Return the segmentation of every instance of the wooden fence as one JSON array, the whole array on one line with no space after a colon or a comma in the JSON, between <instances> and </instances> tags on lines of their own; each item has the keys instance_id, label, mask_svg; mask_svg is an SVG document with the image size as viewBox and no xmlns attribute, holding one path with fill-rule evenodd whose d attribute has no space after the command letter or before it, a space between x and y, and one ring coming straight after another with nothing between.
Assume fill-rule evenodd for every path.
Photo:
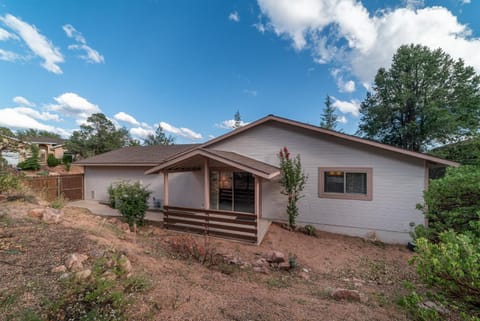
<instances>
[{"instance_id":1,"label":"wooden fence","mask_svg":"<svg viewBox=\"0 0 480 321\"><path fill-rule=\"evenodd\" d=\"M255 243L257 242L257 218L254 214L216 210L198 209L169 206L164 206L164 227L168 229L197 233L204 235L209 235L235 239Z\"/></svg>"},{"instance_id":2,"label":"wooden fence","mask_svg":"<svg viewBox=\"0 0 480 321\"><path fill-rule=\"evenodd\" d=\"M83 191L84 191L84 174L72 174L70 175L46 176L25 177L23 181L32 191L38 193L43 196L46 200L51 201L63 195L64 198L70 200L80 200L84 199Z\"/></svg>"}]
</instances>

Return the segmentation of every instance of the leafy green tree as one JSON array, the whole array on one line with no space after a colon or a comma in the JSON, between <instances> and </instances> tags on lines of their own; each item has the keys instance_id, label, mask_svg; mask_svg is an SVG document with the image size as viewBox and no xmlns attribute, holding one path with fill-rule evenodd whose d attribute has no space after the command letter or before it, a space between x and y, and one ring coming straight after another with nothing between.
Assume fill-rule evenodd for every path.
<instances>
[{"instance_id":1,"label":"leafy green tree","mask_svg":"<svg viewBox=\"0 0 480 321\"><path fill-rule=\"evenodd\" d=\"M60 138L62 137L59 134L51 132L44 130L31 129L27 129L25 130L21 130L17 131L16 137L22 140L27 139L25 138L39 137Z\"/></svg>"},{"instance_id":2,"label":"leafy green tree","mask_svg":"<svg viewBox=\"0 0 480 321\"><path fill-rule=\"evenodd\" d=\"M287 212L289 219L289 228L296 228L296 218L299 214L297 202L303 197L302 193L308 178L304 173L301 164L300 156L298 154L295 158L290 157L290 153L285 146L279 153L281 175L280 182L282 189L281 193L288 197Z\"/></svg>"},{"instance_id":3,"label":"leafy green tree","mask_svg":"<svg viewBox=\"0 0 480 321\"><path fill-rule=\"evenodd\" d=\"M328 94L326 97L325 103L325 107L323 113L321 117L320 127L331 130L336 130L336 129L338 125L338 119L337 121L338 116L334 113L335 109L332 105L332 101L330 96Z\"/></svg>"},{"instance_id":4,"label":"leafy green tree","mask_svg":"<svg viewBox=\"0 0 480 321\"><path fill-rule=\"evenodd\" d=\"M434 149L429 152L429 154L439 157L458 162L465 165L475 165L480 166L480 136L454 143L445 145Z\"/></svg>"},{"instance_id":5,"label":"leafy green tree","mask_svg":"<svg viewBox=\"0 0 480 321\"><path fill-rule=\"evenodd\" d=\"M166 135L161 126L162 125L158 125L158 127L155 132L154 134L151 134L146 137L144 141L144 145L148 146L155 145L171 145L174 143L175 139L174 137L170 135L168 136Z\"/></svg>"},{"instance_id":6,"label":"leafy green tree","mask_svg":"<svg viewBox=\"0 0 480 321\"><path fill-rule=\"evenodd\" d=\"M382 68L377 72L373 92L369 92L361 105L360 113L362 114L358 132L361 136L395 146L415 151L424 151L434 143L440 143L453 142L469 136L477 132L480 126L480 77L475 72L473 68L464 64L463 59L455 60L440 49L432 50L422 45L404 45L399 48L393 57L392 66L387 70Z\"/></svg>"},{"instance_id":7,"label":"leafy green tree","mask_svg":"<svg viewBox=\"0 0 480 321\"><path fill-rule=\"evenodd\" d=\"M39 148L36 144L32 144L30 145L32 156L26 159L22 162L21 162L17 165L19 169L26 170L38 170L40 169L39 156Z\"/></svg>"},{"instance_id":8,"label":"leafy green tree","mask_svg":"<svg viewBox=\"0 0 480 321\"><path fill-rule=\"evenodd\" d=\"M2 135L10 137L15 137L15 135L9 128L5 127L0 127L0 135Z\"/></svg>"},{"instance_id":9,"label":"leafy green tree","mask_svg":"<svg viewBox=\"0 0 480 321\"><path fill-rule=\"evenodd\" d=\"M240 113L237 109L237 111L234 115L234 122L233 127L234 129L242 127L242 122Z\"/></svg>"},{"instance_id":10,"label":"leafy green tree","mask_svg":"<svg viewBox=\"0 0 480 321\"><path fill-rule=\"evenodd\" d=\"M128 130L125 128L121 128L117 129L113 123L102 113L95 113L88 118L86 123L81 125L79 131L74 131L69 140L65 143L66 147L69 152L82 158L89 157L127 146L130 146L134 141L130 136Z\"/></svg>"}]
</instances>

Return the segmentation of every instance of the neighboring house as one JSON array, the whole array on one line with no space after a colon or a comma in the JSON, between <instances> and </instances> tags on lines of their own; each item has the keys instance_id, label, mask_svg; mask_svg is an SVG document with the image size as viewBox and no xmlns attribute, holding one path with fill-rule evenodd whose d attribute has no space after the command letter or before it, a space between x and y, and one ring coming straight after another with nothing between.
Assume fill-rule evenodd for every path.
<instances>
[{"instance_id":1,"label":"neighboring house","mask_svg":"<svg viewBox=\"0 0 480 321\"><path fill-rule=\"evenodd\" d=\"M24 159L29 152L26 144L19 139L3 135L0 134L0 156L5 160L7 164L11 166L16 167L18 163Z\"/></svg>"},{"instance_id":2,"label":"neighboring house","mask_svg":"<svg viewBox=\"0 0 480 321\"><path fill-rule=\"evenodd\" d=\"M232 236L232 231L226 231L230 227L238 233L250 233L248 227L253 229L254 237L241 235L244 239L259 242L265 233L265 222L287 222L286 205L286 196L281 194L278 152L286 145L293 156L299 153L308 181L304 191L305 197L299 201L300 214L297 219L299 225L311 224L324 231L363 237L375 235L379 240L391 243L402 243L408 241L412 226L424 223L423 213L415 208L417 203L422 203L422 192L428 187L429 169L435 167L458 166L457 163L420 153L414 152L270 115L205 143L200 145L181 145L126 148L87 159L76 163L85 166L85 194L87 199L105 200L108 183L120 178L127 178L149 184L156 197L163 199L167 227L214 234L222 236Z\"/></svg>"},{"instance_id":3,"label":"neighboring house","mask_svg":"<svg viewBox=\"0 0 480 321\"><path fill-rule=\"evenodd\" d=\"M39 160L40 164L46 164L47 159L48 155L52 154L58 159L62 159L65 151L64 146L65 140L60 138L48 137L27 137L23 140L30 144L36 144L39 148Z\"/></svg>"}]
</instances>

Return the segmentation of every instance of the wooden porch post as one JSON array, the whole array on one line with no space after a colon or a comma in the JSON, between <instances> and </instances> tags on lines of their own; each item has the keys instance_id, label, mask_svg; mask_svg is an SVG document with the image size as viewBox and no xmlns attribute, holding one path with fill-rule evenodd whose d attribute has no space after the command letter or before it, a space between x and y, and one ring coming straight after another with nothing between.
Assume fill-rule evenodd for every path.
<instances>
[{"instance_id":1,"label":"wooden porch post","mask_svg":"<svg viewBox=\"0 0 480 321\"><path fill-rule=\"evenodd\" d=\"M257 217L257 221L261 216L261 177L255 176L255 214Z\"/></svg>"},{"instance_id":2,"label":"wooden porch post","mask_svg":"<svg viewBox=\"0 0 480 321\"><path fill-rule=\"evenodd\" d=\"M164 180L164 206L168 206L169 204L169 200L168 183L168 172L166 171L163 172Z\"/></svg>"},{"instance_id":3,"label":"wooden porch post","mask_svg":"<svg viewBox=\"0 0 480 321\"><path fill-rule=\"evenodd\" d=\"M208 164L208 160L209 159L205 158L204 163L204 208L206 209L210 209L210 177Z\"/></svg>"}]
</instances>

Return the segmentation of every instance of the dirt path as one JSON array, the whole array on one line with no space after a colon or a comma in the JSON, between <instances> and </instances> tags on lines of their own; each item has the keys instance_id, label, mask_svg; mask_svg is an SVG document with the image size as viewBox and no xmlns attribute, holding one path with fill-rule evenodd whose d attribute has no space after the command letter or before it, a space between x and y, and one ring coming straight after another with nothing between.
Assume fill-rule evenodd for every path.
<instances>
[{"instance_id":1,"label":"dirt path","mask_svg":"<svg viewBox=\"0 0 480 321\"><path fill-rule=\"evenodd\" d=\"M81 252L93 257L98 253L111 249L125 253L132 262L134 274L143 276L151 282L150 289L131 298L136 301L128 310L130 320L406 320L405 314L394 302L403 291L402 280L414 278L413 272L406 262L411 254L403 247L378 245L359 239L321 232L316 238L302 234L289 232L273 224L261 245L257 246L211 238L207 240L209 249L224 256L228 256L247 263L243 267L222 264L213 266L202 265L194 259L179 258L171 249L170 243L186 236L183 234L165 230L159 226L147 226L140 228L137 234L124 232L106 219L90 215L86 210L75 208L66 208L62 222L57 225L47 225L27 216L28 210L36 205L19 203L1 203L0 218L0 263L0 293L0 313L14 309L20 310L27 307L35 310L40 303L58 290L58 275L51 272L52 268L61 264L71 252ZM270 250L278 250L291 257L295 257L299 267L292 272L284 271L271 271L267 274L254 272L250 265ZM338 301L332 298L330 291L336 288L357 289L362 296L362 302ZM205 242L205 237L198 236L191 238L202 247Z\"/></svg>"}]
</instances>

